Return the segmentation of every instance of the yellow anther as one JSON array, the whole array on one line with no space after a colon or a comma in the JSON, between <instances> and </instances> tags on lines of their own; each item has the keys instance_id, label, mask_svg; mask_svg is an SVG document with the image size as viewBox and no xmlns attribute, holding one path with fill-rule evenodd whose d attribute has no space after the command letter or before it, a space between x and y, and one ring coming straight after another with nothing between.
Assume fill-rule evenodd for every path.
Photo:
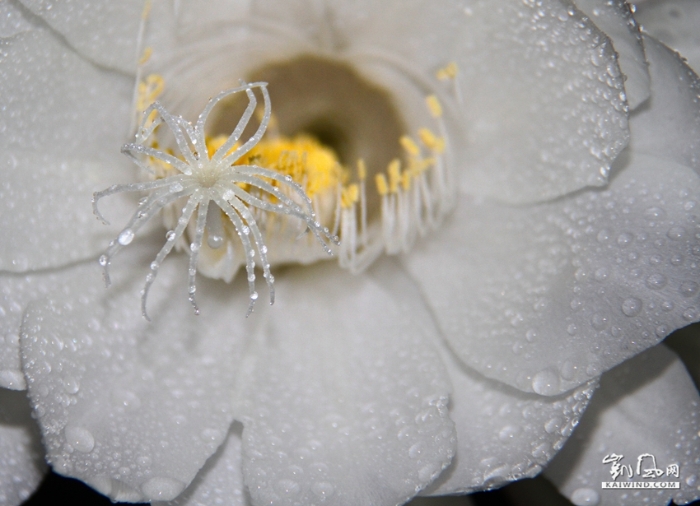
<instances>
[{"instance_id":1,"label":"yellow anther","mask_svg":"<svg viewBox=\"0 0 700 506\"><path fill-rule=\"evenodd\" d=\"M405 170L401 176L401 184L404 191L408 191L410 189L411 183L413 176L412 172L406 171Z\"/></svg>"},{"instance_id":2,"label":"yellow anther","mask_svg":"<svg viewBox=\"0 0 700 506\"><path fill-rule=\"evenodd\" d=\"M438 118L442 116L442 107L438 99L435 95L429 95L426 99L426 103L429 109L431 114L434 118Z\"/></svg>"},{"instance_id":3,"label":"yellow anther","mask_svg":"<svg viewBox=\"0 0 700 506\"><path fill-rule=\"evenodd\" d=\"M298 135L293 138L279 137L261 141L249 152L235 163L244 165L248 164L262 166L279 172L284 175L288 175L297 182L305 185L304 190L311 199L315 194L330 188L336 188L338 184L344 184L348 178L347 172L340 164L334 152L321 144L315 138L305 135Z\"/></svg>"},{"instance_id":4,"label":"yellow anther","mask_svg":"<svg viewBox=\"0 0 700 506\"><path fill-rule=\"evenodd\" d=\"M150 14L151 8L151 0L146 0L144 4L144 7L141 14L141 19L146 20Z\"/></svg>"},{"instance_id":5,"label":"yellow anther","mask_svg":"<svg viewBox=\"0 0 700 506\"><path fill-rule=\"evenodd\" d=\"M344 208L350 208L355 203L359 200L359 189L356 183L343 188L341 195L341 206Z\"/></svg>"},{"instance_id":6,"label":"yellow anther","mask_svg":"<svg viewBox=\"0 0 700 506\"><path fill-rule=\"evenodd\" d=\"M440 80L454 79L458 72L458 67L455 62L451 62L436 72L436 77Z\"/></svg>"},{"instance_id":7,"label":"yellow anther","mask_svg":"<svg viewBox=\"0 0 700 506\"><path fill-rule=\"evenodd\" d=\"M138 86L138 95L136 107L139 112L144 111L148 106L154 102L164 89L164 80L162 76L158 74L149 74Z\"/></svg>"},{"instance_id":8,"label":"yellow anther","mask_svg":"<svg viewBox=\"0 0 700 506\"><path fill-rule=\"evenodd\" d=\"M410 137L406 136L402 136L400 139L400 144L409 155L413 157L418 157L420 154L420 149L416 144Z\"/></svg>"},{"instance_id":9,"label":"yellow anther","mask_svg":"<svg viewBox=\"0 0 700 506\"><path fill-rule=\"evenodd\" d=\"M418 135L422 143L428 148L434 152L440 153L444 150L445 146L444 139L435 135L434 133L427 128L422 128L418 131Z\"/></svg>"},{"instance_id":10,"label":"yellow anther","mask_svg":"<svg viewBox=\"0 0 700 506\"><path fill-rule=\"evenodd\" d=\"M150 58L153 52L153 48L149 46L144 49L144 50L139 60L138 64L140 65L144 65Z\"/></svg>"},{"instance_id":11,"label":"yellow anther","mask_svg":"<svg viewBox=\"0 0 700 506\"><path fill-rule=\"evenodd\" d=\"M385 196L389 191L389 189L385 175L380 173L375 176L375 181L377 188L377 190L380 196Z\"/></svg>"},{"instance_id":12,"label":"yellow anther","mask_svg":"<svg viewBox=\"0 0 700 506\"><path fill-rule=\"evenodd\" d=\"M361 157L357 162L357 169L358 177L361 181L366 179L367 173L366 165L364 160Z\"/></svg>"},{"instance_id":13,"label":"yellow anther","mask_svg":"<svg viewBox=\"0 0 700 506\"><path fill-rule=\"evenodd\" d=\"M401 180L400 159L393 159L389 164L387 170L389 177L389 188L392 193L396 193L398 191L398 187Z\"/></svg>"}]
</instances>

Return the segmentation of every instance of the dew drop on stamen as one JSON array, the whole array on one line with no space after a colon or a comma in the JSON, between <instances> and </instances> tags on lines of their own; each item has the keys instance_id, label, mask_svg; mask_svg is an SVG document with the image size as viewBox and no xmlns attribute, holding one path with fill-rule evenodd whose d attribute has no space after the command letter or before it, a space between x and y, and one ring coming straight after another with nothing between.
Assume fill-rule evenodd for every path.
<instances>
[{"instance_id":1,"label":"dew drop on stamen","mask_svg":"<svg viewBox=\"0 0 700 506\"><path fill-rule=\"evenodd\" d=\"M171 230L169 230L166 234L166 239L167 241L171 241L175 240L176 236L175 232Z\"/></svg>"},{"instance_id":2,"label":"dew drop on stamen","mask_svg":"<svg viewBox=\"0 0 700 506\"><path fill-rule=\"evenodd\" d=\"M253 300L257 300L258 296L258 293L254 291L250 295L250 299Z\"/></svg>"},{"instance_id":3,"label":"dew drop on stamen","mask_svg":"<svg viewBox=\"0 0 700 506\"><path fill-rule=\"evenodd\" d=\"M125 229L119 234L118 239L119 244L126 246L127 245L131 243L134 237L134 232L130 229Z\"/></svg>"},{"instance_id":4,"label":"dew drop on stamen","mask_svg":"<svg viewBox=\"0 0 700 506\"><path fill-rule=\"evenodd\" d=\"M98 261L100 265L104 267L105 266L107 265L107 259L106 255L101 255Z\"/></svg>"}]
</instances>

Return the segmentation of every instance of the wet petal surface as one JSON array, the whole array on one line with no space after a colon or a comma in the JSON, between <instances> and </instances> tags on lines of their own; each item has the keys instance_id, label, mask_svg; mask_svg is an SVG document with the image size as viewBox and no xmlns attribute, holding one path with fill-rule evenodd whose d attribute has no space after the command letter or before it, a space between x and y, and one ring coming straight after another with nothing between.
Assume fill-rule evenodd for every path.
<instances>
[{"instance_id":1,"label":"wet petal surface","mask_svg":"<svg viewBox=\"0 0 700 506\"><path fill-rule=\"evenodd\" d=\"M187 299L186 259L180 256L164 263L148 304L153 323L149 325L140 315L140 293L144 276L135 266L146 266L155 254L154 249L135 244L114 260L111 288L105 290L97 264L77 268L70 285L29 306L24 320L21 340L22 360L32 402L41 427L50 462L57 472L82 479L105 495L121 501L170 500L180 493L224 440L232 420L231 399L248 321L242 322L246 301L237 299L235 293L221 283L201 281L202 315L194 316Z\"/></svg>"},{"instance_id":2,"label":"wet petal surface","mask_svg":"<svg viewBox=\"0 0 700 506\"><path fill-rule=\"evenodd\" d=\"M606 191L588 192L539 206L515 208L461 200L455 214L438 237L402 260L421 288L451 346L464 362L486 375L525 390L553 396L580 384L653 345L675 329L700 319L700 252L698 206L700 180L691 169L642 155L631 158Z\"/></svg>"},{"instance_id":3,"label":"wet petal surface","mask_svg":"<svg viewBox=\"0 0 700 506\"><path fill-rule=\"evenodd\" d=\"M244 476L254 504L393 505L403 503L432 481L451 460L456 442L452 423L447 414L449 380L441 362L430 343L436 331L418 296L399 270L386 260L364 276L353 276L329 264L291 271L278 281L278 301L272 309L263 335L258 336L248 383L239 410L244 425L243 440Z\"/></svg>"}]
</instances>

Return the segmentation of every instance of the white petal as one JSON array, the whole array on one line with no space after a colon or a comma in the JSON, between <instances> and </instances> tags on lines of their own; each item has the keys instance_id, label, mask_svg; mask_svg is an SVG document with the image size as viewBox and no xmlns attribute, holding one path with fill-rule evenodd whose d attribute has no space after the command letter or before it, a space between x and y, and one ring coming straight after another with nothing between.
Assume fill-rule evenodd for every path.
<instances>
[{"instance_id":1,"label":"white petal","mask_svg":"<svg viewBox=\"0 0 700 506\"><path fill-rule=\"evenodd\" d=\"M700 498L700 462L696 459L700 453L700 397L684 366L672 352L659 345L602 376L601 384L575 433L544 473L576 504L597 504L603 506L665 505L672 499L679 505ZM623 456L620 465L630 464L635 475L632 481L663 481L680 482L679 490L601 490L601 482L613 481L611 474L611 464L603 464L602 458L613 453ZM636 475L637 459L643 453L655 456L656 466L665 472L670 464L679 464L679 477L664 475L655 479L645 479ZM614 480L618 482L629 481L626 473ZM588 497L599 501L577 502L576 497L582 499ZM641 468L649 468L648 457Z\"/></svg>"},{"instance_id":2,"label":"white petal","mask_svg":"<svg viewBox=\"0 0 700 506\"><path fill-rule=\"evenodd\" d=\"M630 127L632 131L631 149L670 159L693 168L700 173L700 98L700 78L683 62L680 57L650 37L644 36L646 54L650 64L649 68L652 80L652 97L649 103L632 114L630 121Z\"/></svg>"},{"instance_id":3,"label":"white petal","mask_svg":"<svg viewBox=\"0 0 700 506\"><path fill-rule=\"evenodd\" d=\"M20 392L13 392L0 388L0 506L16 506L28 499L32 492L36 489L47 470L41 445L40 435L35 423L30 416L30 407L25 394Z\"/></svg>"},{"instance_id":4,"label":"white petal","mask_svg":"<svg viewBox=\"0 0 700 506\"><path fill-rule=\"evenodd\" d=\"M546 397L522 392L499 382L487 379L466 367L445 347L442 354L443 362L447 365L453 387L450 406L450 416L456 424L458 441L457 452L452 464L426 491L431 495L440 495L462 493L496 487L507 482L536 475L562 446L577 424L597 383L592 381L571 392L557 397Z\"/></svg>"},{"instance_id":5,"label":"white petal","mask_svg":"<svg viewBox=\"0 0 700 506\"><path fill-rule=\"evenodd\" d=\"M372 7L358 8L353 4L339 3L332 19L345 34L351 58L359 62L362 56L384 55L400 69L437 90L444 101L448 117L459 124L459 136L450 140L457 150L462 188L470 194L486 195L512 202L531 202L559 196L586 186L605 184L608 166L627 142L626 104L620 96L623 84L610 42L591 22L582 18L581 14L557 1L521 2L483 0L473 2L467 7L454 1L435 10L424 2L372 3ZM452 95L450 83L438 83L433 76L438 69L454 60L459 68L456 84L461 100ZM403 109L403 98L397 94L396 100Z\"/></svg>"},{"instance_id":6,"label":"white petal","mask_svg":"<svg viewBox=\"0 0 700 506\"><path fill-rule=\"evenodd\" d=\"M90 194L134 173L125 157L119 153L128 125L131 85L128 79L118 74L99 69L85 61L44 30L36 29L20 33L5 41L0 49L3 61L0 71L0 106L3 112L0 122L0 179L0 212L3 216L2 235L13 239L0 242L0 269L12 271L51 267L96 255L105 248L106 228L92 216ZM123 200L116 198L114 209L123 210Z\"/></svg>"},{"instance_id":7,"label":"white petal","mask_svg":"<svg viewBox=\"0 0 700 506\"><path fill-rule=\"evenodd\" d=\"M619 171L607 190L584 193L539 206L514 208L485 203L477 204L462 198L455 214L438 237L408 255L404 262L421 287L447 339L463 361L483 373L524 390L551 396L574 387L660 341L674 329L700 319L700 251L698 209L700 179L691 169L641 155L629 159L629 166Z\"/></svg>"},{"instance_id":8,"label":"white petal","mask_svg":"<svg viewBox=\"0 0 700 506\"><path fill-rule=\"evenodd\" d=\"M173 501L167 502L153 501L152 506L210 506L214 505L237 506L245 506L249 504L245 493L241 464L241 435L242 425L234 424L226 440L216 453L210 457L195 479L185 491Z\"/></svg>"},{"instance_id":9,"label":"white petal","mask_svg":"<svg viewBox=\"0 0 700 506\"><path fill-rule=\"evenodd\" d=\"M598 27L612 39L614 48L618 55L618 60L622 73L625 77L625 91L629 105L633 109L650 97L650 80L642 41L638 26L632 14L629 6L625 0L575 0L576 6L592 19Z\"/></svg>"},{"instance_id":10,"label":"white petal","mask_svg":"<svg viewBox=\"0 0 700 506\"><path fill-rule=\"evenodd\" d=\"M386 260L364 276L354 276L329 264L291 271L279 280L278 299L268 316L264 334L258 336L248 384L240 408L243 424L244 479L255 504L400 505L430 483L452 458L455 442L454 427L447 413L449 380L439 357L429 343L437 331L415 290L398 269Z\"/></svg>"},{"instance_id":11,"label":"white petal","mask_svg":"<svg viewBox=\"0 0 700 506\"><path fill-rule=\"evenodd\" d=\"M244 338L254 320L244 321L246 300L236 301L236 292L246 299L246 290L206 280L199 282L202 315L194 316L187 299L186 259L181 256L165 261L148 301L152 325L141 318L139 292L155 250L134 243L113 260L112 287L105 289L97 265L77 267L72 281L58 292L48 293L45 300L30 305L24 319L21 341L22 360L31 398L40 423L50 462L57 472L81 479L115 500L170 500L180 493L225 438L232 419L230 404Z\"/></svg>"},{"instance_id":12,"label":"white petal","mask_svg":"<svg viewBox=\"0 0 700 506\"><path fill-rule=\"evenodd\" d=\"M689 64L696 72L700 72L700 33L697 28L700 24L700 3L694 0L664 0L652 2L646 2L637 6L635 17L643 26L645 31L670 47L681 53L683 57L687 58Z\"/></svg>"},{"instance_id":13,"label":"white petal","mask_svg":"<svg viewBox=\"0 0 700 506\"><path fill-rule=\"evenodd\" d=\"M124 72L134 72L136 67L138 34L144 2L143 0L121 0L117 1L103 0L78 1L52 0L19 0L26 8L44 20L63 37L80 53L102 66L113 67Z\"/></svg>"},{"instance_id":14,"label":"white petal","mask_svg":"<svg viewBox=\"0 0 700 506\"><path fill-rule=\"evenodd\" d=\"M0 38L7 38L20 33L31 30L33 27L32 23L27 19L21 8L11 2L0 2Z\"/></svg>"},{"instance_id":15,"label":"white petal","mask_svg":"<svg viewBox=\"0 0 700 506\"><path fill-rule=\"evenodd\" d=\"M0 274L0 387L17 390L25 390L26 386L24 375L21 369L20 350L20 327L25 309L31 301L45 297L47 293L69 284L76 273L76 269L65 269L54 272L49 271L30 274L14 274L6 273Z\"/></svg>"}]
</instances>

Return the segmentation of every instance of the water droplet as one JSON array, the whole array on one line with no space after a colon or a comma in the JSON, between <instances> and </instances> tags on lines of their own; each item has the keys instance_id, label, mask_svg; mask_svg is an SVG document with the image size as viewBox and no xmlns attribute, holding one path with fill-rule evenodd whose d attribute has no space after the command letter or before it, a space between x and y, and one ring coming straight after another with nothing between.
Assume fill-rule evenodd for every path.
<instances>
[{"instance_id":1,"label":"water droplet","mask_svg":"<svg viewBox=\"0 0 700 506\"><path fill-rule=\"evenodd\" d=\"M126 246L132 242L134 237L134 233L133 230L129 229L125 229L119 234L118 239L119 244Z\"/></svg>"},{"instance_id":2,"label":"water droplet","mask_svg":"<svg viewBox=\"0 0 700 506\"><path fill-rule=\"evenodd\" d=\"M140 487L144 495L150 500L169 501L175 498L184 489L185 484L175 479L164 477L156 477L149 480Z\"/></svg>"},{"instance_id":3,"label":"water droplet","mask_svg":"<svg viewBox=\"0 0 700 506\"><path fill-rule=\"evenodd\" d=\"M577 328L576 324L572 323L567 326L567 333L572 336L576 334L578 329Z\"/></svg>"},{"instance_id":4,"label":"water droplet","mask_svg":"<svg viewBox=\"0 0 700 506\"><path fill-rule=\"evenodd\" d=\"M278 481L275 485L275 490L281 495L285 497L291 497L295 496L299 493L301 489L299 484L293 480L287 479L283 479Z\"/></svg>"},{"instance_id":5,"label":"water droplet","mask_svg":"<svg viewBox=\"0 0 700 506\"><path fill-rule=\"evenodd\" d=\"M176 236L175 232L171 230L170 230L166 232L166 239L167 241L171 241L175 240Z\"/></svg>"},{"instance_id":6,"label":"water droplet","mask_svg":"<svg viewBox=\"0 0 700 506\"><path fill-rule=\"evenodd\" d=\"M64 391L69 394L75 394L80 390L80 385L78 381L72 376L65 376L62 381Z\"/></svg>"},{"instance_id":7,"label":"water droplet","mask_svg":"<svg viewBox=\"0 0 700 506\"><path fill-rule=\"evenodd\" d=\"M583 302L579 299L575 298L571 300L570 305L571 309L575 311L578 311L583 306Z\"/></svg>"},{"instance_id":8,"label":"water droplet","mask_svg":"<svg viewBox=\"0 0 700 506\"><path fill-rule=\"evenodd\" d=\"M652 207L648 209L644 212L644 216L650 219L660 219L665 217L666 213L664 210L658 207Z\"/></svg>"},{"instance_id":9,"label":"water droplet","mask_svg":"<svg viewBox=\"0 0 700 506\"><path fill-rule=\"evenodd\" d=\"M501 442L508 442L512 441L517 434L521 432L521 428L517 426L513 425L505 425L499 432L498 436Z\"/></svg>"},{"instance_id":10,"label":"water droplet","mask_svg":"<svg viewBox=\"0 0 700 506\"><path fill-rule=\"evenodd\" d=\"M67 425L64 430L64 435L67 443L71 445L74 449L87 454L93 450L95 443L94 437L90 431L82 427L71 425Z\"/></svg>"},{"instance_id":11,"label":"water droplet","mask_svg":"<svg viewBox=\"0 0 700 506\"><path fill-rule=\"evenodd\" d=\"M658 290L662 288L666 285L667 281L666 277L663 274L657 273L649 276L646 280L646 286L651 289Z\"/></svg>"},{"instance_id":12,"label":"water droplet","mask_svg":"<svg viewBox=\"0 0 700 506\"><path fill-rule=\"evenodd\" d=\"M572 493L571 498L572 503L577 506L593 506L598 505L600 501L600 497L598 493L594 490L590 488L578 488Z\"/></svg>"},{"instance_id":13,"label":"water droplet","mask_svg":"<svg viewBox=\"0 0 700 506\"><path fill-rule=\"evenodd\" d=\"M643 305L642 301L639 298L631 297L624 300L622 304L622 311L625 315L630 317L638 315L641 312Z\"/></svg>"},{"instance_id":14,"label":"water droplet","mask_svg":"<svg viewBox=\"0 0 700 506\"><path fill-rule=\"evenodd\" d=\"M674 227L672 227L667 233L667 237L668 237L673 240L679 240L683 238L686 234L686 230L682 227L678 226Z\"/></svg>"},{"instance_id":15,"label":"water droplet","mask_svg":"<svg viewBox=\"0 0 700 506\"><path fill-rule=\"evenodd\" d=\"M604 243L610 239L610 231L606 229L601 229L597 235L597 238L598 242Z\"/></svg>"},{"instance_id":16,"label":"water droplet","mask_svg":"<svg viewBox=\"0 0 700 506\"><path fill-rule=\"evenodd\" d=\"M687 321L693 321L696 319L697 315L697 309L694 307L689 307L682 313L682 317Z\"/></svg>"},{"instance_id":17,"label":"water droplet","mask_svg":"<svg viewBox=\"0 0 700 506\"><path fill-rule=\"evenodd\" d=\"M693 486L697 483L698 479L697 475L693 474L684 479L687 485L692 487Z\"/></svg>"},{"instance_id":18,"label":"water droplet","mask_svg":"<svg viewBox=\"0 0 700 506\"><path fill-rule=\"evenodd\" d=\"M176 193L182 191L183 189L183 185L178 182L173 183L175 184L170 185L169 191L172 193Z\"/></svg>"},{"instance_id":19,"label":"water droplet","mask_svg":"<svg viewBox=\"0 0 700 506\"><path fill-rule=\"evenodd\" d=\"M690 297L694 295L698 292L699 286L697 282L693 281L684 281L680 286L680 293L685 297Z\"/></svg>"},{"instance_id":20,"label":"water droplet","mask_svg":"<svg viewBox=\"0 0 700 506\"><path fill-rule=\"evenodd\" d=\"M220 235L217 235L209 234L207 239L207 243L209 247L213 249L217 249L221 247L223 245L224 241L224 237Z\"/></svg>"},{"instance_id":21,"label":"water droplet","mask_svg":"<svg viewBox=\"0 0 700 506\"><path fill-rule=\"evenodd\" d=\"M563 420L559 417L554 417L545 423L544 428L547 433L552 434L560 430L563 423Z\"/></svg>"},{"instance_id":22,"label":"water droplet","mask_svg":"<svg viewBox=\"0 0 700 506\"><path fill-rule=\"evenodd\" d=\"M413 459L419 458L424 449L424 447L423 443L419 441L410 447L408 451L409 457Z\"/></svg>"},{"instance_id":23,"label":"water droplet","mask_svg":"<svg viewBox=\"0 0 700 506\"><path fill-rule=\"evenodd\" d=\"M195 252L199 250L200 248L200 244L194 242L190 244L190 250L193 252Z\"/></svg>"},{"instance_id":24,"label":"water droplet","mask_svg":"<svg viewBox=\"0 0 700 506\"><path fill-rule=\"evenodd\" d=\"M258 294L258 293L254 291L250 295L250 299L253 300L257 300L259 295Z\"/></svg>"},{"instance_id":25,"label":"water droplet","mask_svg":"<svg viewBox=\"0 0 700 506\"><path fill-rule=\"evenodd\" d=\"M568 360L563 363L559 372L562 378L568 381L573 380L576 373L576 367L571 360Z\"/></svg>"},{"instance_id":26,"label":"water droplet","mask_svg":"<svg viewBox=\"0 0 700 506\"><path fill-rule=\"evenodd\" d=\"M631 234L627 233L623 233L618 236L617 241L618 245L623 246L623 247L628 245L632 242L634 238Z\"/></svg>"},{"instance_id":27,"label":"water droplet","mask_svg":"<svg viewBox=\"0 0 700 506\"><path fill-rule=\"evenodd\" d=\"M105 266L107 265L107 256L105 255L101 255L99 258L99 264L104 267Z\"/></svg>"},{"instance_id":28,"label":"water droplet","mask_svg":"<svg viewBox=\"0 0 700 506\"><path fill-rule=\"evenodd\" d=\"M606 280L607 279L609 274L607 269L605 268L600 268L595 271L594 275L594 279L597 281L601 282Z\"/></svg>"},{"instance_id":29,"label":"water droplet","mask_svg":"<svg viewBox=\"0 0 700 506\"><path fill-rule=\"evenodd\" d=\"M609 318L605 315L597 313L592 316L591 320L591 324L594 329L598 331L602 331L608 326L609 322Z\"/></svg>"},{"instance_id":30,"label":"water droplet","mask_svg":"<svg viewBox=\"0 0 700 506\"><path fill-rule=\"evenodd\" d=\"M669 326L661 324L663 325L656 326L655 333L657 337L662 338L666 337L670 332Z\"/></svg>"},{"instance_id":31,"label":"water droplet","mask_svg":"<svg viewBox=\"0 0 700 506\"><path fill-rule=\"evenodd\" d=\"M227 201L229 201L233 199L235 195L234 191L231 190L227 190L222 194L222 198Z\"/></svg>"},{"instance_id":32,"label":"water droplet","mask_svg":"<svg viewBox=\"0 0 700 506\"><path fill-rule=\"evenodd\" d=\"M323 482L318 482L311 486L312 492L321 498L327 498L333 495L335 488L331 483L322 481Z\"/></svg>"},{"instance_id":33,"label":"water droplet","mask_svg":"<svg viewBox=\"0 0 700 506\"><path fill-rule=\"evenodd\" d=\"M550 369L546 369L539 372L533 377L532 384L533 391L541 395L552 395L559 392L560 378L556 372Z\"/></svg>"}]
</instances>

